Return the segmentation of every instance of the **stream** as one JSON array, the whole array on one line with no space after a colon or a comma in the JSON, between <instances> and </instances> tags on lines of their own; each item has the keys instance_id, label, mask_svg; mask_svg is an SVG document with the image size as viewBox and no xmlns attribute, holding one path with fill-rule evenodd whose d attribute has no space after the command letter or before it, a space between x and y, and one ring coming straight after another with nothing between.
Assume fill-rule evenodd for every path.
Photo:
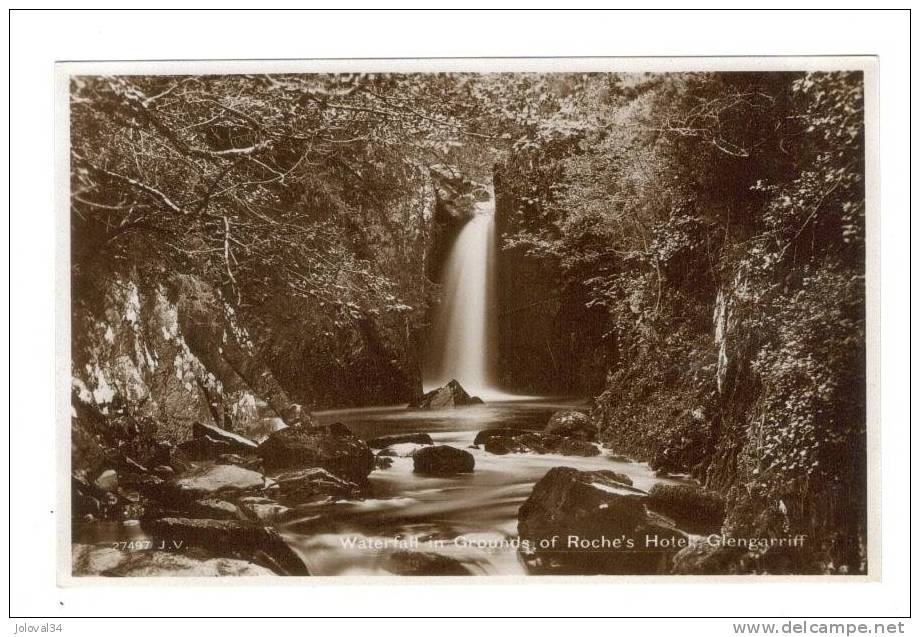
<instances>
[{"instance_id":1,"label":"stream","mask_svg":"<svg viewBox=\"0 0 920 637\"><path fill-rule=\"evenodd\" d=\"M392 467L371 472L367 499L359 501L342 501L308 510L303 517L287 524L281 531L287 542L301 555L313 575L392 575L385 567L390 553L407 550L438 553L461 561L475 575L525 575L528 571L516 548L517 510L529 495L534 484L552 467L568 466L583 470L609 469L629 475L639 489L648 490L655 482L676 480L659 478L644 464L618 460L607 450L595 457L527 454L495 455L470 447L478 430L507 426L542 430L552 412L562 408L585 408L584 402L548 399L526 399L437 411L408 411L401 407L329 411L315 414L321 422L343 422L357 435L365 439L382 435L415 432L429 433L436 444L445 444L470 451L475 456L475 472L448 477L433 477L414 474L412 457L396 457Z\"/></svg>"}]
</instances>

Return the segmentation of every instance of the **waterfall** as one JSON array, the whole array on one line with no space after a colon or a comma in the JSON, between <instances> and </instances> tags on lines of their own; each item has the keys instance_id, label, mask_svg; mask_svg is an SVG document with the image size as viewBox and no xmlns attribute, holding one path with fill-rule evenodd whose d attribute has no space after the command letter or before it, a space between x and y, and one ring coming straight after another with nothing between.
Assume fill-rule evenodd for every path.
<instances>
[{"instance_id":1,"label":"waterfall","mask_svg":"<svg viewBox=\"0 0 920 637\"><path fill-rule=\"evenodd\" d=\"M496 242L494 212L494 196L491 192L488 200L476 203L473 217L463 226L446 261L442 285L442 299L437 311L429 344L429 353L424 385L426 391L455 379L471 394L487 399L505 396L496 386L497 317L495 283Z\"/></svg>"}]
</instances>

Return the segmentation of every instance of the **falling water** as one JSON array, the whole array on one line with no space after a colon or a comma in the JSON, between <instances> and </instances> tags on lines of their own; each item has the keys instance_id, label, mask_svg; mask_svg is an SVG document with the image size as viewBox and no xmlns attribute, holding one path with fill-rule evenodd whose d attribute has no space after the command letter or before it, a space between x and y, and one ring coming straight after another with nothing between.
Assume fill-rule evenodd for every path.
<instances>
[{"instance_id":1,"label":"falling water","mask_svg":"<svg viewBox=\"0 0 920 637\"><path fill-rule=\"evenodd\" d=\"M458 380L470 393L487 399L505 395L496 386L495 372L496 346L495 246L494 197L491 193L489 199L475 204L475 214L463 227L455 242L445 265L442 298L435 320L429 346L429 362L425 380L426 390L439 386L452 379Z\"/></svg>"}]
</instances>

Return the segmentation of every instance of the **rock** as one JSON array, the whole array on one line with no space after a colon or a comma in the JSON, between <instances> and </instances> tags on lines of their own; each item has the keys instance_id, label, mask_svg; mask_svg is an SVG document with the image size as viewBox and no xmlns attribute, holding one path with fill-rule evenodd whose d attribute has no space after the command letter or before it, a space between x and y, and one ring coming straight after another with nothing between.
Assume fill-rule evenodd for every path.
<instances>
[{"instance_id":1,"label":"rock","mask_svg":"<svg viewBox=\"0 0 920 637\"><path fill-rule=\"evenodd\" d=\"M281 498L287 503L298 504L321 502L328 501L332 499L357 499L360 495L360 489L357 484L345 480L321 468L314 467L280 474L274 477L279 489Z\"/></svg>"},{"instance_id":2,"label":"rock","mask_svg":"<svg viewBox=\"0 0 920 637\"><path fill-rule=\"evenodd\" d=\"M486 451L500 455L510 453L535 453L539 454L556 453L563 453L567 455L581 455L585 456L596 455L600 452L589 443L576 440L564 439L556 435L513 428L499 428L492 430L480 431L475 440L480 441ZM559 451L565 444L565 451Z\"/></svg>"},{"instance_id":3,"label":"rock","mask_svg":"<svg viewBox=\"0 0 920 637\"><path fill-rule=\"evenodd\" d=\"M205 498L207 499L197 500L190 503L184 507L186 513L192 517L207 519L228 519L235 520L240 518L240 513L236 505L226 501L214 498Z\"/></svg>"},{"instance_id":4,"label":"rock","mask_svg":"<svg viewBox=\"0 0 920 637\"><path fill-rule=\"evenodd\" d=\"M430 445L434 444L430 435L426 433L408 433L406 434L398 434L376 437L367 441L368 446L373 449L382 449L395 444L406 443L413 443L423 445Z\"/></svg>"},{"instance_id":5,"label":"rock","mask_svg":"<svg viewBox=\"0 0 920 637\"><path fill-rule=\"evenodd\" d=\"M658 483L653 486L649 492L648 508L671 518L681 526L693 532L708 532L717 531L721 526L725 517L725 501L719 493L688 485Z\"/></svg>"},{"instance_id":6,"label":"rock","mask_svg":"<svg viewBox=\"0 0 920 637\"><path fill-rule=\"evenodd\" d=\"M391 457L387 457L378 455L375 460L375 468L383 470L391 468L393 464L393 460Z\"/></svg>"},{"instance_id":7,"label":"rock","mask_svg":"<svg viewBox=\"0 0 920 637\"><path fill-rule=\"evenodd\" d=\"M602 452L594 443L575 438L564 438L557 435L523 430L501 428L480 432L475 439L481 442L485 450L491 453L501 455L509 453L522 453L529 452L541 454L556 453L563 455L589 457L598 455Z\"/></svg>"},{"instance_id":8,"label":"rock","mask_svg":"<svg viewBox=\"0 0 920 637\"><path fill-rule=\"evenodd\" d=\"M262 492L272 484L260 473L232 465L215 465L207 467L201 467L169 481L166 485L167 490L181 500L197 500L216 495L222 495L232 497L244 494L249 494Z\"/></svg>"},{"instance_id":9,"label":"rock","mask_svg":"<svg viewBox=\"0 0 920 637\"><path fill-rule=\"evenodd\" d=\"M409 409L442 409L481 403L481 399L474 400L456 380L451 380L444 386L426 393L412 402L408 406Z\"/></svg>"},{"instance_id":10,"label":"rock","mask_svg":"<svg viewBox=\"0 0 920 637\"><path fill-rule=\"evenodd\" d=\"M491 438L496 437L514 437L526 434L533 433L531 430L518 428L506 427L500 427L498 428L483 430L477 433L473 444L478 445L482 445Z\"/></svg>"},{"instance_id":11,"label":"rock","mask_svg":"<svg viewBox=\"0 0 920 637\"><path fill-rule=\"evenodd\" d=\"M74 544L72 549L73 561L72 575L77 576L156 577L165 576L194 577L241 576L270 576L275 574L268 568L243 560L220 557L209 557L193 552L142 551L128 552L108 547L101 547L83 544Z\"/></svg>"},{"instance_id":12,"label":"rock","mask_svg":"<svg viewBox=\"0 0 920 637\"><path fill-rule=\"evenodd\" d=\"M430 552L408 551L396 551L388 556L383 569L397 575L410 576L463 576L472 575L471 571L461 562L448 556Z\"/></svg>"},{"instance_id":13,"label":"rock","mask_svg":"<svg viewBox=\"0 0 920 637\"><path fill-rule=\"evenodd\" d=\"M622 482L622 476L611 471L580 471L567 467L557 467L550 470L535 486L530 496L518 511L518 530L520 538L527 541L530 553L535 559L534 567L540 571L573 574L651 574L669 572L670 558L680 547L679 542L687 542L685 535L646 511L646 493ZM658 546L650 548L647 544L650 538L657 538ZM541 549L541 542L549 547ZM661 546L668 543L672 545L668 548Z\"/></svg>"},{"instance_id":14,"label":"rock","mask_svg":"<svg viewBox=\"0 0 920 637\"><path fill-rule=\"evenodd\" d=\"M109 469L104 471L95 479L94 484L96 487L103 491L112 492L117 491L118 487L118 476L115 470Z\"/></svg>"},{"instance_id":15,"label":"rock","mask_svg":"<svg viewBox=\"0 0 920 637\"><path fill-rule=\"evenodd\" d=\"M556 450L557 453L567 456L573 456L590 457L600 455L600 449L593 443L578 439L570 438L565 438L561 443Z\"/></svg>"},{"instance_id":16,"label":"rock","mask_svg":"<svg viewBox=\"0 0 920 637\"><path fill-rule=\"evenodd\" d=\"M510 453L520 453L528 451L528 447L518 442L516 438L499 436L494 436L487 439L483 446L485 451L498 455L504 455Z\"/></svg>"},{"instance_id":17,"label":"rock","mask_svg":"<svg viewBox=\"0 0 920 637\"><path fill-rule=\"evenodd\" d=\"M250 520L265 523L273 523L291 510L289 507L284 506L273 500L263 497L249 496L238 499L239 510Z\"/></svg>"},{"instance_id":18,"label":"rock","mask_svg":"<svg viewBox=\"0 0 920 637\"><path fill-rule=\"evenodd\" d=\"M561 410L553 413L543 433L556 435L567 438L573 438L586 441L593 441L597 439L598 429L586 413L574 410Z\"/></svg>"},{"instance_id":19,"label":"rock","mask_svg":"<svg viewBox=\"0 0 920 637\"><path fill-rule=\"evenodd\" d=\"M255 471L261 470L262 466L262 461L258 456L252 455L243 456L236 454L220 454L214 459L215 464L221 464L234 465Z\"/></svg>"},{"instance_id":20,"label":"rock","mask_svg":"<svg viewBox=\"0 0 920 637\"><path fill-rule=\"evenodd\" d=\"M215 426L205 424L198 422L194 422L192 431L194 438L208 438L213 440L217 440L231 446L233 450L227 453L244 454L249 454L254 453L258 447L256 443L242 436Z\"/></svg>"},{"instance_id":21,"label":"rock","mask_svg":"<svg viewBox=\"0 0 920 637\"><path fill-rule=\"evenodd\" d=\"M211 520L180 518L163 518L141 520L141 528L156 539L163 540L172 545L201 547L216 555L257 557L262 560L276 573L288 575L309 575L309 571L303 561L282 539L275 529L251 522L226 520Z\"/></svg>"},{"instance_id":22,"label":"rock","mask_svg":"<svg viewBox=\"0 0 920 637\"><path fill-rule=\"evenodd\" d=\"M421 448L413 454L414 472L435 475L447 475L459 473L470 473L474 471L475 459L470 452L445 445L427 446Z\"/></svg>"},{"instance_id":23,"label":"rock","mask_svg":"<svg viewBox=\"0 0 920 637\"><path fill-rule=\"evenodd\" d=\"M374 455L365 443L355 436L343 424L338 423L331 425L308 427L290 427L274 433L258 447L258 452L268 472L293 468L320 467L345 479L359 484L365 482L368 475L374 468Z\"/></svg>"},{"instance_id":24,"label":"rock","mask_svg":"<svg viewBox=\"0 0 920 637\"><path fill-rule=\"evenodd\" d=\"M555 453L563 442L563 438L552 434L545 434L537 432L528 432L515 438L516 441L526 447L529 451L540 454Z\"/></svg>"}]
</instances>

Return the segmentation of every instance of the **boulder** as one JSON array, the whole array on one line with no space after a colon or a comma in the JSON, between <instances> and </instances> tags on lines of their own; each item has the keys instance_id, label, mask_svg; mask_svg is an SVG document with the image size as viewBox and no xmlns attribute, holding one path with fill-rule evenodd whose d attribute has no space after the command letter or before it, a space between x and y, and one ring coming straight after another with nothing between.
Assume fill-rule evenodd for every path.
<instances>
[{"instance_id":1,"label":"boulder","mask_svg":"<svg viewBox=\"0 0 920 637\"><path fill-rule=\"evenodd\" d=\"M209 557L202 551L169 552L165 551L144 551L126 552L107 546L103 547L83 544L74 544L72 549L73 561L72 575L77 576L150 577L170 576L177 577L257 576L271 576L275 574L272 570L245 560L217 557Z\"/></svg>"},{"instance_id":2,"label":"boulder","mask_svg":"<svg viewBox=\"0 0 920 637\"><path fill-rule=\"evenodd\" d=\"M408 406L409 409L443 409L482 403L481 399L476 398L475 401L456 380L451 380L444 386L426 393L412 402Z\"/></svg>"},{"instance_id":3,"label":"boulder","mask_svg":"<svg viewBox=\"0 0 920 637\"><path fill-rule=\"evenodd\" d=\"M166 483L166 488L170 495L180 500L197 500L219 495L227 497L233 497L245 494L260 493L273 484L260 473L233 465L214 465L198 468L173 479Z\"/></svg>"},{"instance_id":4,"label":"boulder","mask_svg":"<svg viewBox=\"0 0 920 637\"><path fill-rule=\"evenodd\" d=\"M582 412L574 410L561 410L553 413L543 432L567 438L573 438L586 441L593 441L597 439L598 429L589 416Z\"/></svg>"},{"instance_id":5,"label":"boulder","mask_svg":"<svg viewBox=\"0 0 920 637\"><path fill-rule=\"evenodd\" d=\"M479 431L474 439L474 445L482 445L491 438L496 437L514 437L526 434L533 433L531 430L519 428L505 427L500 427L496 428Z\"/></svg>"},{"instance_id":6,"label":"boulder","mask_svg":"<svg viewBox=\"0 0 920 637\"><path fill-rule=\"evenodd\" d=\"M453 558L432 552L410 551L403 550L394 552L387 557L384 569L396 575L409 576L463 576L472 575L471 571L461 562Z\"/></svg>"},{"instance_id":7,"label":"boulder","mask_svg":"<svg viewBox=\"0 0 920 637\"><path fill-rule=\"evenodd\" d=\"M412 443L422 445L430 445L434 444L430 435L426 433L407 433L405 434L397 434L377 437L368 440L367 445L372 449L382 449L396 444L407 443Z\"/></svg>"},{"instance_id":8,"label":"boulder","mask_svg":"<svg viewBox=\"0 0 920 637\"><path fill-rule=\"evenodd\" d=\"M179 518L159 518L141 520L141 528L156 539L166 541L170 546L191 547L202 547L212 554L231 557L257 558L276 573L286 575L309 575L309 571L300 557L287 545L273 528L252 522L227 520L214 520Z\"/></svg>"},{"instance_id":9,"label":"boulder","mask_svg":"<svg viewBox=\"0 0 920 637\"><path fill-rule=\"evenodd\" d=\"M581 471L567 467L557 467L550 470L535 486L530 496L518 510L518 530L520 538L527 543L527 551L532 558L531 567L539 572L552 572L572 574L646 574L665 573L670 570L670 558L687 540L684 534L646 511L647 494L625 483L622 476L611 471ZM655 546L649 546L649 540L654 540Z\"/></svg>"},{"instance_id":10,"label":"boulder","mask_svg":"<svg viewBox=\"0 0 920 637\"><path fill-rule=\"evenodd\" d=\"M474 471L475 460L471 452L444 445L422 447L413 454L414 472L433 475L447 475L459 473L470 473Z\"/></svg>"},{"instance_id":11,"label":"boulder","mask_svg":"<svg viewBox=\"0 0 920 637\"><path fill-rule=\"evenodd\" d=\"M334 474L354 483L363 483L374 467L374 454L364 442L355 436L343 424L337 423L332 425L288 427L273 434L258 447L258 454L262 459L266 470L271 471L310 467L321 467Z\"/></svg>"},{"instance_id":12,"label":"boulder","mask_svg":"<svg viewBox=\"0 0 920 637\"><path fill-rule=\"evenodd\" d=\"M258 446L256 443L244 437L212 425L195 422L192 429L193 438L180 444L176 447L187 460L209 460L224 454L250 454L255 452Z\"/></svg>"},{"instance_id":13,"label":"boulder","mask_svg":"<svg viewBox=\"0 0 920 637\"><path fill-rule=\"evenodd\" d=\"M375 460L375 468L378 469L383 470L391 468L393 464L393 458L389 457L378 455Z\"/></svg>"},{"instance_id":14,"label":"boulder","mask_svg":"<svg viewBox=\"0 0 920 637\"><path fill-rule=\"evenodd\" d=\"M680 525L690 531L700 533L717 531L721 526L725 517L725 502L723 497L715 492L689 485L657 483L649 491L648 508L671 518Z\"/></svg>"},{"instance_id":15,"label":"boulder","mask_svg":"<svg viewBox=\"0 0 920 637\"><path fill-rule=\"evenodd\" d=\"M324 502L334 499L354 499L360 497L360 489L357 484L347 481L321 468L315 467L280 474L274 477L279 489L281 500L291 504L299 504Z\"/></svg>"},{"instance_id":16,"label":"boulder","mask_svg":"<svg viewBox=\"0 0 920 637\"><path fill-rule=\"evenodd\" d=\"M555 452L567 456L573 456L590 457L600 455L600 449L593 443L578 439L570 438L566 438L561 441Z\"/></svg>"},{"instance_id":17,"label":"boulder","mask_svg":"<svg viewBox=\"0 0 920 637\"><path fill-rule=\"evenodd\" d=\"M540 454L554 453L558 450L564 439L555 435L536 432L528 432L515 438L516 441L526 447L528 451Z\"/></svg>"},{"instance_id":18,"label":"boulder","mask_svg":"<svg viewBox=\"0 0 920 637\"><path fill-rule=\"evenodd\" d=\"M542 454L557 453L563 455L589 457L598 455L602 452L594 443L575 438L564 438L556 435L537 432L500 428L479 433L477 437L487 452L499 455L511 453L533 453Z\"/></svg>"},{"instance_id":19,"label":"boulder","mask_svg":"<svg viewBox=\"0 0 920 637\"><path fill-rule=\"evenodd\" d=\"M492 436L486 440L483 446L484 450L490 453L498 455L504 455L510 453L521 453L529 450L526 446L519 442L517 438L500 436Z\"/></svg>"}]
</instances>

